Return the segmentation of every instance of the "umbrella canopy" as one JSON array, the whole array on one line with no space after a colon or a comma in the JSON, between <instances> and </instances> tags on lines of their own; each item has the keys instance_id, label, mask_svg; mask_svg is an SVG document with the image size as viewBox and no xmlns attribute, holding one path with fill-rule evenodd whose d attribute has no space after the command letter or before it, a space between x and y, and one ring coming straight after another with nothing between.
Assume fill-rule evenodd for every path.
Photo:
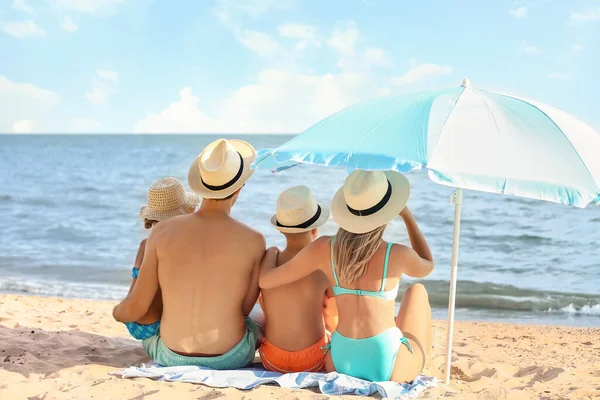
<instances>
[{"instance_id":1,"label":"umbrella canopy","mask_svg":"<svg viewBox=\"0 0 600 400\"><path fill-rule=\"evenodd\" d=\"M466 78L458 88L407 94L370 100L347 108L323 120L276 149L264 149L259 152L253 168L284 169L299 163L369 170L394 170L405 173L415 169L426 168L431 179L438 183L459 188L452 196L455 212L450 283L445 381L449 383L452 348L462 194L463 188L543 200L581 207L593 202L600 204L600 134L576 118L556 108L514 96L472 88Z\"/></svg>"},{"instance_id":2,"label":"umbrella canopy","mask_svg":"<svg viewBox=\"0 0 600 400\"><path fill-rule=\"evenodd\" d=\"M573 116L550 106L508 95L472 88L466 79L461 87L374 99L347 108L323 120L276 149L261 152L254 165L262 168L280 168L296 163L304 163L372 170L394 170L405 173L415 169L427 168L431 179L438 183L456 187L544 200L582 207L592 202L600 203L600 134Z\"/></svg>"}]
</instances>

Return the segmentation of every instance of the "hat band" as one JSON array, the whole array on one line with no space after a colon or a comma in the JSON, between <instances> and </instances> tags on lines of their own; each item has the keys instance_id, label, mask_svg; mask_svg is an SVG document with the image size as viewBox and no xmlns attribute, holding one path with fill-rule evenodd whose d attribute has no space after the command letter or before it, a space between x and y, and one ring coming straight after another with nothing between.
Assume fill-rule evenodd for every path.
<instances>
[{"instance_id":1,"label":"hat band","mask_svg":"<svg viewBox=\"0 0 600 400\"><path fill-rule=\"evenodd\" d=\"M202 178L202 176L200 176L202 184L208 189L212 191L220 191L226 189L230 187L238 181L242 174L244 169L244 161L242 156L238 151L237 153L240 158L240 166L238 171L236 175L228 182L222 185L216 186L210 185L205 182Z\"/></svg>"},{"instance_id":2,"label":"hat band","mask_svg":"<svg viewBox=\"0 0 600 400\"><path fill-rule=\"evenodd\" d=\"M284 225L276 221L276 225L279 227L286 228L295 228L302 229L307 228L314 224L316 222L317 222L321 215L321 207L318 205L317 211L314 216L305 222L301 224L295 225Z\"/></svg>"},{"instance_id":3,"label":"hat band","mask_svg":"<svg viewBox=\"0 0 600 400\"><path fill-rule=\"evenodd\" d=\"M357 210L347 205L347 207L350 213L356 216L368 216L373 214L379 211L387 204L391 197L392 193L392 188L391 184L388 179L388 188L386 193L382 199L374 206L364 210Z\"/></svg>"}]
</instances>

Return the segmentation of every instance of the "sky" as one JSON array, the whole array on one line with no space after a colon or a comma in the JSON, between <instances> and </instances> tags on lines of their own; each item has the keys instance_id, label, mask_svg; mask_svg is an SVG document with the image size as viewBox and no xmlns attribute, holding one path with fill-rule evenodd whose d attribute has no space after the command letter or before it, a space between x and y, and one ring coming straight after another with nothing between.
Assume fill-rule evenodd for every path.
<instances>
[{"instance_id":1,"label":"sky","mask_svg":"<svg viewBox=\"0 0 600 400\"><path fill-rule=\"evenodd\" d=\"M468 77L474 87L507 92L559 107L600 130L600 104L596 96L600 91L600 0L419 0L0 0L0 133L297 133L336 111L365 99L412 91L461 85L462 77Z\"/></svg>"}]
</instances>

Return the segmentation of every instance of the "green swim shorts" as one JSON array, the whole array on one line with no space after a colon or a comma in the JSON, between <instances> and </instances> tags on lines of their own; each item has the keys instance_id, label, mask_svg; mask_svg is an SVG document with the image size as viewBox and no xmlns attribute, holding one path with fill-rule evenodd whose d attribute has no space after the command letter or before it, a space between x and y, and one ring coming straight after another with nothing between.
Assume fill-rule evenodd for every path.
<instances>
[{"instance_id":1,"label":"green swim shorts","mask_svg":"<svg viewBox=\"0 0 600 400\"><path fill-rule=\"evenodd\" d=\"M259 335L258 328L255 322L251 318L245 317L246 332L241 341L228 352L220 356L208 357L202 357L184 356L176 353L171 350L165 345L160 337L160 327L156 335L142 341L144 348L153 361L163 366L197 366L206 367L219 370L229 370L242 368L251 364L254 360L257 342Z\"/></svg>"}]
</instances>

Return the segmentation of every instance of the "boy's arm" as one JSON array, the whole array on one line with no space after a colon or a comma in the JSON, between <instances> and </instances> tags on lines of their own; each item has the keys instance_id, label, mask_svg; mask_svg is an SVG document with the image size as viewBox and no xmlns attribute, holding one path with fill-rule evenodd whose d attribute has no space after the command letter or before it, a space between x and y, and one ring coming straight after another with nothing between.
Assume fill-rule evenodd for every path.
<instances>
[{"instance_id":1,"label":"boy's arm","mask_svg":"<svg viewBox=\"0 0 600 400\"><path fill-rule=\"evenodd\" d=\"M243 303L242 309L245 316L249 315L257 301L260 293L259 281L260 271L262 260L265 253L266 243L264 236L260 235L260 237L257 241L255 261L251 273L251 275L247 293Z\"/></svg>"},{"instance_id":2,"label":"boy's arm","mask_svg":"<svg viewBox=\"0 0 600 400\"><path fill-rule=\"evenodd\" d=\"M327 288L325 291L323 298L323 316L326 330L330 333L332 333L336 330L338 323L338 312L336 300L332 288L327 281Z\"/></svg>"},{"instance_id":3,"label":"boy's arm","mask_svg":"<svg viewBox=\"0 0 600 400\"><path fill-rule=\"evenodd\" d=\"M147 239L144 239L140 244L138 250L135 261L134 266L134 268L139 270L140 269L143 262L143 260L146 244ZM128 296L130 294L132 290L137 279L138 278L133 278L128 292Z\"/></svg>"}]
</instances>

